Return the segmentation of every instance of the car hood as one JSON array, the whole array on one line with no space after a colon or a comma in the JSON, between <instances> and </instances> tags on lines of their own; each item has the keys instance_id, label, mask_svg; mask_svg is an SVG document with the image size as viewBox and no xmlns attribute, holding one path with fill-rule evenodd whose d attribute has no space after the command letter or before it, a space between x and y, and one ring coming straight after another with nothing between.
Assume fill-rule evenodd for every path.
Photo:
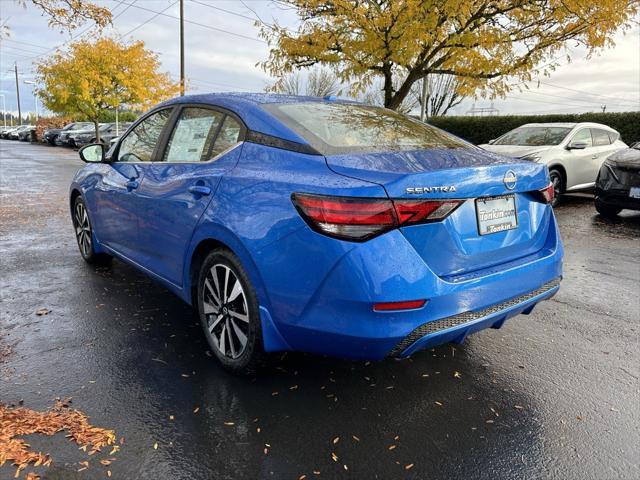
<instances>
[{"instance_id":1,"label":"car hood","mask_svg":"<svg viewBox=\"0 0 640 480\"><path fill-rule=\"evenodd\" d=\"M517 158L536 153L543 152L553 147L551 146L529 146L507 145L501 145L483 144L479 146L488 151L508 156Z\"/></svg>"},{"instance_id":2,"label":"car hood","mask_svg":"<svg viewBox=\"0 0 640 480\"><path fill-rule=\"evenodd\" d=\"M640 150L629 148L617 152L608 157L607 163L622 167L637 169L640 168Z\"/></svg>"}]
</instances>

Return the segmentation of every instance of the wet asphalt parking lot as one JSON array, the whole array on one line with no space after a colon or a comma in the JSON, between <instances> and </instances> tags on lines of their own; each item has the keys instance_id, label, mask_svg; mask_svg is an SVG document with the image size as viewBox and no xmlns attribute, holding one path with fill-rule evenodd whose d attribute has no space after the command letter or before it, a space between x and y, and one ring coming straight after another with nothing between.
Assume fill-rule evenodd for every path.
<instances>
[{"instance_id":1,"label":"wet asphalt parking lot","mask_svg":"<svg viewBox=\"0 0 640 480\"><path fill-rule=\"evenodd\" d=\"M640 213L625 211L615 222L598 217L589 196L572 196L556 209L566 249L564 282L556 297L539 305L532 314L509 320L501 330L483 330L458 346L447 345L414 355L411 359L367 363L290 353L255 378L236 378L222 371L207 354L207 344L188 306L132 268L116 260L110 268L94 268L83 263L75 242L68 210L67 190L71 177L83 165L73 150L0 140L0 297L0 402L41 410L51 407L55 398L73 397L73 407L87 413L94 425L113 429L124 442L109 469L115 479L297 479L301 478L412 479L478 478L640 479ZM50 437L31 435L26 438L33 448L50 453L54 461L48 469L34 469L46 479L103 479L107 469L98 462L100 455L89 458L61 434ZM13 478L14 467L0 466L0 479ZM90 459L89 468L78 473L79 462ZM51 311L45 316L34 314L43 307Z\"/></svg>"}]
</instances>

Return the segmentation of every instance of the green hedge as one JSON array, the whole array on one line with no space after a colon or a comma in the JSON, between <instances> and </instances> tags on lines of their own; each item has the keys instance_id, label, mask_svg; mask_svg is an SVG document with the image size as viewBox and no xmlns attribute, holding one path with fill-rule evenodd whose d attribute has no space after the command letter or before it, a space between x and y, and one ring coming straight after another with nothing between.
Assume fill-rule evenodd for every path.
<instances>
[{"instance_id":1,"label":"green hedge","mask_svg":"<svg viewBox=\"0 0 640 480\"><path fill-rule=\"evenodd\" d=\"M609 113L595 113L515 116L454 116L434 117L429 119L429 123L452 133L475 144L487 143L489 140L497 138L503 134L526 123L569 122L594 122L607 125L619 132L623 141L629 144L640 140L640 112L613 112Z\"/></svg>"}]
</instances>

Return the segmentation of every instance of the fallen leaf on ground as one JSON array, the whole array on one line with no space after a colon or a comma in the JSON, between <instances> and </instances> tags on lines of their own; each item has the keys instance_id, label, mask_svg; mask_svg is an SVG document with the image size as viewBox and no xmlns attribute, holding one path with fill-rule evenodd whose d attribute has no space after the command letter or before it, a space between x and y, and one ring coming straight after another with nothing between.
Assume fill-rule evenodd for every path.
<instances>
[{"instance_id":1,"label":"fallen leaf on ground","mask_svg":"<svg viewBox=\"0 0 640 480\"><path fill-rule=\"evenodd\" d=\"M412 463L413 464L409 464L404 467L406 469L404 470L408 470L412 468L413 468L414 464Z\"/></svg>"},{"instance_id":2,"label":"fallen leaf on ground","mask_svg":"<svg viewBox=\"0 0 640 480\"><path fill-rule=\"evenodd\" d=\"M84 413L69 407L70 399L63 401L57 400L52 408L44 412L40 412L21 407L17 408L10 408L0 402L0 466L9 460L17 469L18 477L20 472L30 466L50 466L52 459L49 454L33 451L21 436L33 434L40 434L52 436L59 432L68 431L66 437L80 446L85 453L89 447L89 454L99 452L102 447L114 444L116 439L115 434L112 430L96 427L89 424L88 418ZM88 466L88 462L80 462L85 470ZM31 478L39 478L34 473Z\"/></svg>"},{"instance_id":3,"label":"fallen leaf on ground","mask_svg":"<svg viewBox=\"0 0 640 480\"><path fill-rule=\"evenodd\" d=\"M338 436L339 437L335 437L332 442L333 444L337 444L339 441L340 437Z\"/></svg>"},{"instance_id":4,"label":"fallen leaf on ground","mask_svg":"<svg viewBox=\"0 0 640 480\"><path fill-rule=\"evenodd\" d=\"M36 309L35 314L38 316L42 316L47 315L52 311L49 309L45 308L41 308L37 310Z\"/></svg>"}]
</instances>

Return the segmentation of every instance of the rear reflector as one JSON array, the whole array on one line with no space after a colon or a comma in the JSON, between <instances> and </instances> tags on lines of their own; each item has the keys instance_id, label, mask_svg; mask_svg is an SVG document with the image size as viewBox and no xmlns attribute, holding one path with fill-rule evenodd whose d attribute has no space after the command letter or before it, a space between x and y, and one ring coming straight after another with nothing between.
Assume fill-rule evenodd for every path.
<instances>
[{"instance_id":1,"label":"rear reflector","mask_svg":"<svg viewBox=\"0 0 640 480\"><path fill-rule=\"evenodd\" d=\"M423 299L421 300L402 301L396 302L389 302L375 303L373 307L373 311L392 311L407 310L418 309L424 306L427 301Z\"/></svg>"},{"instance_id":2,"label":"rear reflector","mask_svg":"<svg viewBox=\"0 0 640 480\"><path fill-rule=\"evenodd\" d=\"M292 196L292 201L301 215L313 230L337 238L354 241L363 241L390 230L399 227L442 220L452 213L465 200L426 200L386 199L330 196L295 193Z\"/></svg>"},{"instance_id":3,"label":"rear reflector","mask_svg":"<svg viewBox=\"0 0 640 480\"><path fill-rule=\"evenodd\" d=\"M551 183L546 187L538 191L539 194L541 198L545 203L549 204L553 201L555 196L555 192L554 185Z\"/></svg>"}]
</instances>

